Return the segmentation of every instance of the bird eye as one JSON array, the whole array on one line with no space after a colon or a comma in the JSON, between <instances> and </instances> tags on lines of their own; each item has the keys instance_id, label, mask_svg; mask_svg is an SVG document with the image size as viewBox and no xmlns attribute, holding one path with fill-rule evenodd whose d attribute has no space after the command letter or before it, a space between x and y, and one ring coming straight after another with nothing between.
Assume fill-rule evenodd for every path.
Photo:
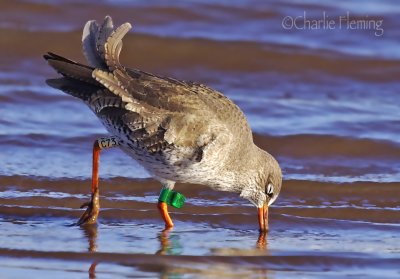
<instances>
[{"instance_id":1,"label":"bird eye","mask_svg":"<svg viewBox=\"0 0 400 279\"><path fill-rule=\"evenodd\" d=\"M270 197L274 196L273 195L274 187L271 183L269 183L266 190L266 194Z\"/></svg>"}]
</instances>

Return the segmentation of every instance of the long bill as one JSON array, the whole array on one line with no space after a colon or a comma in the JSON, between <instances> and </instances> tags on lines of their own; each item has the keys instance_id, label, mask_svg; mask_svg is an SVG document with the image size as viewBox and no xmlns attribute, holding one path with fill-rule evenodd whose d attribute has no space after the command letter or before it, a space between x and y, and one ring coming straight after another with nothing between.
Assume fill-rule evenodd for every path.
<instances>
[{"instance_id":1,"label":"long bill","mask_svg":"<svg viewBox=\"0 0 400 279\"><path fill-rule=\"evenodd\" d=\"M263 207L258 208L258 218L259 228L260 232L267 232L268 230L268 204L266 203L264 203Z\"/></svg>"}]
</instances>

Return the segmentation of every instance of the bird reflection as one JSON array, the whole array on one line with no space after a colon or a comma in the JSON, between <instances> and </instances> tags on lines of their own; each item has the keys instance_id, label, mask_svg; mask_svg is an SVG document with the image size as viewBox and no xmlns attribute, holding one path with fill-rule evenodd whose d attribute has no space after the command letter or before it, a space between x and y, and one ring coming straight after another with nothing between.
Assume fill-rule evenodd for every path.
<instances>
[{"instance_id":1,"label":"bird reflection","mask_svg":"<svg viewBox=\"0 0 400 279\"><path fill-rule=\"evenodd\" d=\"M258 236L257 240L254 246L243 248L212 248L211 250L212 254L217 255L268 255L268 240L267 242L268 232L260 232ZM180 242L179 235L175 234L171 234L172 229L163 229L158 236L160 245L160 249L156 253L156 255L181 255L183 248Z\"/></svg>"},{"instance_id":2,"label":"bird reflection","mask_svg":"<svg viewBox=\"0 0 400 279\"><path fill-rule=\"evenodd\" d=\"M219 263L221 264L216 263L206 269L200 266L190 265L190 268L181 267L177 267L173 265L168 265L161 267L159 279L182 278L189 274L195 274L200 276L198 277L207 277L218 273L233 276L232 270L225 264ZM267 239L268 235L266 232L260 232L256 241L246 247L240 248L212 248L210 251L212 255L219 256L264 256L268 255L268 243ZM165 229L160 232L158 236L160 248L156 253L158 255L177 255L182 254L182 247L179 240L179 236L177 233L173 234L171 229ZM264 268L243 270L241 271L244 277L248 275L258 279L265 279L269 278L268 270Z\"/></svg>"},{"instance_id":3,"label":"bird reflection","mask_svg":"<svg viewBox=\"0 0 400 279\"><path fill-rule=\"evenodd\" d=\"M87 225L81 226L81 228L84 234L88 241L88 251L91 252L96 252L98 247L97 248L97 243L98 229L96 224L90 224L92 225Z\"/></svg>"},{"instance_id":4,"label":"bird reflection","mask_svg":"<svg viewBox=\"0 0 400 279\"><path fill-rule=\"evenodd\" d=\"M160 249L155 253L158 255L178 255L182 254L182 250L183 248L179 240L179 236L175 234L171 235L173 229L169 228L170 229L165 229L161 231L158 237L160 244ZM257 240L255 246L256 249L260 251L267 252L268 250L268 240L267 242L268 232L260 232ZM246 249L233 249L237 252L243 251L244 252L249 252L255 248L250 250ZM215 251L225 250L225 249L211 249ZM231 249L226 249L227 250Z\"/></svg>"},{"instance_id":5,"label":"bird reflection","mask_svg":"<svg viewBox=\"0 0 400 279\"><path fill-rule=\"evenodd\" d=\"M264 232L259 232L258 236L256 241L251 243L247 246L237 247L225 247L211 248L211 251L212 255L221 256L265 256L269 255L268 246L268 240L267 242L268 233Z\"/></svg>"},{"instance_id":6,"label":"bird reflection","mask_svg":"<svg viewBox=\"0 0 400 279\"><path fill-rule=\"evenodd\" d=\"M268 235L266 232L260 232L257 240L254 246L242 249L232 248L220 248L212 249L211 253L215 255L243 256L250 255L255 255L262 253L261 255L268 254L268 243L267 239ZM180 242L180 238L178 234L174 234L172 229L164 229L158 234L159 246L159 250L154 254L159 255L181 255L183 252L183 247ZM98 247L97 245L98 231L97 225L86 225L81 227L81 229L88 242L88 251L94 253L97 251ZM180 278L179 274L183 271L175 270L173 266L167 266L162 270L160 272L160 278ZM96 279L96 268L99 262L94 261L91 265L88 271L89 279ZM267 270L262 269L254 271L258 278L268 278Z\"/></svg>"},{"instance_id":7,"label":"bird reflection","mask_svg":"<svg viewBox=\"0 0 400 279\"><path fill-rule=\"evenodd\" d=\"M180 243L178 235L171 235L172 229L173 228L170 228L162 230L158 236L159 242L160 240L160 248L156 253L156 255L178 255L182 254L183 247Z\"/></svg>"},{"instance_id":8,"label":"bird reflection","mask_svg":"<svg viewBox=\"0 0 400 279\"><path fill-rule=\"evenodd\" d=\"M267 236L268 236L267 232L263 231L262 230L259 234L259 236L256 243L256 248L260 250L267 250Z\"/></svg>"},{"instance_id":9,"label":"bird reflection","mask_svg":"<svg viewBox=\"0 0 400 279\"><path fill-rule=\"evenodd\" d=\"M93 262L90 267L88 272L89 274L89 279L96 279L96 267L98 263L97 262Z\"/></svg>"},{"instance_id":10,"label":"bird reflection","mask_svg":"<svg viewBox=\"0 0 400 279\"><path fill-rule=\"evenodd\" d=\"M97 245L98 229L96 224L93 224L89 225L85 225L80 227L88 241L88 251L93 253L97 251L98 247ZM89 274L89 279L95 279L96 277L96 267L98 263L95 260L91 265L88 272Z\"/></svg>"}]
</instances>

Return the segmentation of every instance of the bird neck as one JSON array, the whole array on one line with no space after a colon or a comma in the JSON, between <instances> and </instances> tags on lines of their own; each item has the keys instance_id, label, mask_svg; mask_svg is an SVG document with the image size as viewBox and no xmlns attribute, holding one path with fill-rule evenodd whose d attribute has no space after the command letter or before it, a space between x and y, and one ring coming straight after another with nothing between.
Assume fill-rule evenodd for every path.
<instances>
[{"instance_id":1,"label":"bird neck","mask_svg":"<svg viewBox=\"0 0 400 279\"><path fill-rule=\"evenodd\" d=\"M229 164L225 164L226 167L222 170L221 176L225 176L224 180L225 179L229 178L229 183L234 185L234 191L240 193L244 188L256 185L262 184L263 180L268 179L265 177L267 173L265 169L271 155L256 146L257 145L252 144L246 148L239 154L236 153L234 157Z\"/></svg>"}]
</instances>

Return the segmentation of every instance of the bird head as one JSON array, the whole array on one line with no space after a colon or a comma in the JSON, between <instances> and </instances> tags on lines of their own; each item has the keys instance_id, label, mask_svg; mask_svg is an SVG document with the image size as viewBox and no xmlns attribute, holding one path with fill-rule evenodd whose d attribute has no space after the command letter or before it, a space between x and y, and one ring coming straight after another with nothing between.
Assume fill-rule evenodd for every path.
<instances>
[{"instance_id":1,"label":"bird head","mask_svg":"<svg viewBox=\"0 0 400 279\"><path fill-rule=\"evenodd\" d=\"M255 165L258 166L258 169L253 169L253 174L247 186L242 188L240 196L248 200L258 208L258 218L260 231L268 231L268 207L273 204L277 198L280 192L282 184L282 174L281 169L277 161L268 153L262 150L259 150L259 157Z\"/></svg>"},{"instance_id":2,"label":"bird head","mask_svg":"<svg viewBox=\"0 0 400 279\"><path fill-rule=\"evenodd\" d=\"M266 196L265 203L269 206L273 204L277 198L280 192L282 184L282 173L279 165L277 161L271 156L272 160L269 165L269 169L267 170L268 176L266 181L261 190L264 190L264 192Z\"/></svg>"}]
</instances>

